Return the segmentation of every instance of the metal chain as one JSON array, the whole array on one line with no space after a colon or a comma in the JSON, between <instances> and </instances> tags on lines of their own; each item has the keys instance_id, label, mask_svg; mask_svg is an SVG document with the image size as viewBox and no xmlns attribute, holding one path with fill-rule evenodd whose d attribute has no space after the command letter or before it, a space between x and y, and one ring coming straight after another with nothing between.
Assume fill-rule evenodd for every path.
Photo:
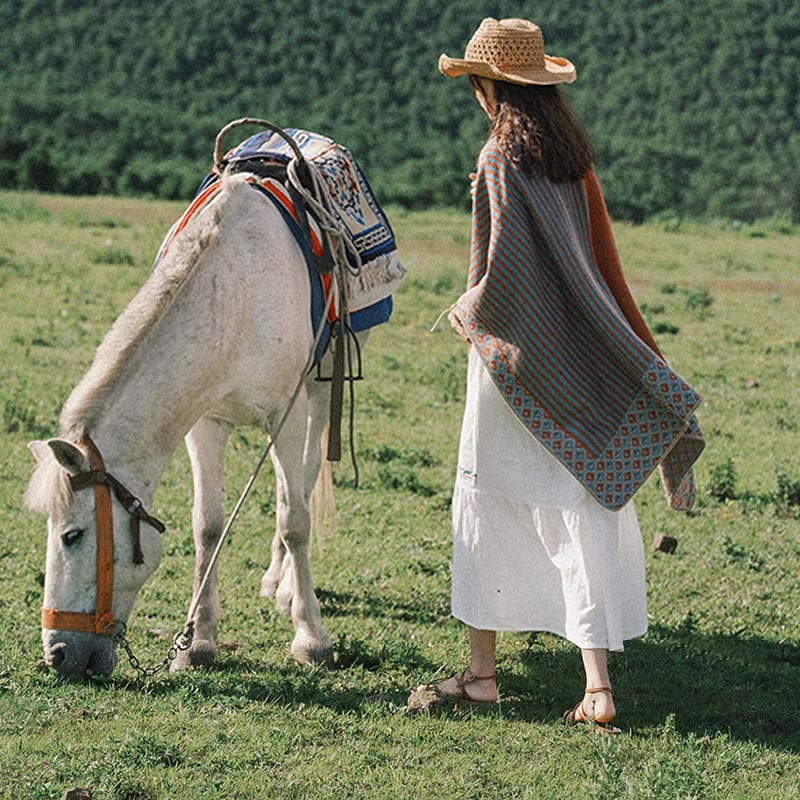
<instances>
[{"instance_id":1,"label":"metal chain","mask_svg":"<svg viewBox=\"0 0 800 800\"><path fill-rule=\"evenodd\" d=\"M114 636L114 640L120 645L127 655L130 665L138 673L140 680L145 680L168 668L177 656L178 652L187 650L191 645L192 640L193 622L190 620L184 629L175 636L172 644L168 650L166 655L161 661L149 666L143 666L137 656L133 652L130 644L124 634L126 629L124 623L119 623L122 627L121 631Z\"/></svg>"}]
</instances>

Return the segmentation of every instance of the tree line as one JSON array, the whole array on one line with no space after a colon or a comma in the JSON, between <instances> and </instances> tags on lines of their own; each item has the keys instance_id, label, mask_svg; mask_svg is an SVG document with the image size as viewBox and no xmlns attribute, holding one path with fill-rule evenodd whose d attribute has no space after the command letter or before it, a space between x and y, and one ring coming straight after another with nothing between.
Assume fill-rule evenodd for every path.
<instances>
[{"instance_id":1,"label":"tree line","mask_svg":"<svg viewBox=\"0 0 800 800\"><path fill-rule=\"evenodd\" d=\"M257 7L225 0L210 4L192 0L139 0L135 5L111 0L20 0L0 5L0 21L6 34L0 53L0 187L87 194L104 193L188 198L210 165L215 134L228 121L243 116L264 117L284 127L302 127L331 136L352 150L382 202L415 207L469 205L468 176L486 132L486 121L472 99L466 79L449 81L437 72L438 54L462 55L465 44L487 10L485 2L436 3L431 0L383 0L378 4L341 0L276 0ZM750 220L780 215L800 220L800 6L792 0L680 0L577 3L555 0L542 7L497 0L490 11L497 16L530 16L543 27L547 52L569 58L578 67L578 81L562 89L585 123L595 144L597 168L613 216L638 222L660 214Z\"/></svg>"}]
</instances>

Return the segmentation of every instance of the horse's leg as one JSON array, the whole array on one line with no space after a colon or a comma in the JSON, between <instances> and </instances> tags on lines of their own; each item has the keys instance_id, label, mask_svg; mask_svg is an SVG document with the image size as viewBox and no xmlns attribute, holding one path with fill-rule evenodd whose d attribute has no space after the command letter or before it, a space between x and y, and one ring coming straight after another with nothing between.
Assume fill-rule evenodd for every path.
<instances>
[{"instance_id":1,"label":"horse's leg","mask_svg":"<svg viewBox=\"0 0 800 800\"><path fill-rule=\"evenodd\" d=\"M304 454L304 477L306 498L309 499L314 491L321 466L326 455L321 448L322 434L329 420L331 383L311 379L307 382L308 404L307 430Z\"/></svg>"},{"instance_id":2,"label":"horse's leg","mask_svg":"<svg viewBox=\"0 0 800 800\"><path fill-rule=\"evenodd\" d=\"M186 437L186 443L192 466L194 485L193 528L195 548L195 563L193 601L196 605L194 616L194 632L192 644L188 650L179 652L171 668L176 670L213 664L218 649L215 642L220 611L217 584L217 566L213 568L199 598L197 594L224 526L224 514L222 497L225 444L231 429L229 425L204 416L195 425Z\"/></svg>"},{"instance_id":3,"label":"horse's leg","mask_svg":"<svg viewBox=\"0 0 800 800\"><path fill-rule=\"evenodd\" d=\"M304 466L305 488L311 514L311 535L321 537L332 532L335 526L335 504L332 465L327 459L327 452L329 437L328 425L330 418L330 403L331 383L313 380L309 385L309 411Z\"/></svg>"},{"instance_id":4,"label":"horse's leg","mask_svg":"<svg viewBox=\"0 0 800 800\"><path fill-rule=\"evenodd\" d=\"M305 477L306 446L309 430L309 399L304 388L274 443L272 454L276 476L277 500L276 521L277 531L287 551L282 563L283 573L277 593L278 606L288 605L296 633L291 648L294 659L303 664L332 664L332 642L321 622L319 604L314 590L310 564L310 518L307 500L314 482ZM314 442L309 445L317 471L319 467L319 430Z\"/></svg>"},{"instance_id":5,"label":"horse's leg","mask_svg":"<svg viewBox=\"0 0 800 800\"><path fill-rule=\"evenodd\" d=\"M321 450L322 435L328 419L328 410L330 399L330 383L310 379L307 383L308 407L307 425L303 459L304 471L304 494L306 503L308 504L316 485L324 455ZM275 597L277 607L282 613L290 612L293 589L291 559L277 527L271 546L271 559L269 567L262 577L261 588L261 595L267 597ZM322 517L331 510L327 508L317 508L318 516ZM318 501L322 503L329 498L323 497Z\"/></svg>"}]
</instances>

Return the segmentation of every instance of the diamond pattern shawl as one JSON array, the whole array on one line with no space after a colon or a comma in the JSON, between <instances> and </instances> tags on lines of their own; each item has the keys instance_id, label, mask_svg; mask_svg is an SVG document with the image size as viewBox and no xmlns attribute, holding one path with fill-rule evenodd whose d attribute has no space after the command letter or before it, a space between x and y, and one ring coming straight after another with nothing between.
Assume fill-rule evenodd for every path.
<instances>
[{"instance_id":1,"label":"diamond pattern shawl","mask_svg":"<svg viewBox=\"0 0 800 800\"><path fill-rule=\"evenodd\" d=\"M471 259L467 290L451 309L450 319L455 328L476 347L502 394L523 425L605 506L614 510L624 506L658 466L670 506L684 511L692 506L695 494L692 467L704 447L703 438L693 413L701 400L699 394L666 364L637 308L623 278L603 198L593 172L583 182L555 184L544 177L528 177L503 155L493 139L483 147L474 184Z\"/></svg>"}]
</instances>

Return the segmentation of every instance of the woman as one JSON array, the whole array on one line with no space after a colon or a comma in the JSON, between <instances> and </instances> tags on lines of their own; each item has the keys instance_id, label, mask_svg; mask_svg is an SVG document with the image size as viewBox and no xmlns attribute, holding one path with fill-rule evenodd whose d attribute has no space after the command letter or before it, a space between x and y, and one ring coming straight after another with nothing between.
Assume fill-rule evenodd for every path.
<instances>
[{"instance_id":1,"label":"woman","mask_svg":"<svg viewBox=\"0 0 800 800\"><path fill-rule=\"evenodd\" d=\"M562 717L569 723L596 722L602 731L614 732L615 708L608 668L608 650L623 650L623 641L643 635L647 627L643 545L631 496L658 466L672 507L688 509L694 501L691 465L702 451L702 437L692 414L701 398L665 364L624 282L601 192L592 168L592 149L586 134L556 87L575 80L575 68L568 60L545 55L541 29L526 20L486 18L469 42L464 59L440 57L439 70L448 77L469 74L476 98L492 122L490 135L480 154L473 182L472 249L467 291L452 307L449 320L470 346L467 395L453 503L452 607L454 616L467 624L472 647L469 667L433 688L442 696L480 703L496 703L495 630L549 630L580 647L587 680L584 697Z\"/></svg>"}]
</instances>

